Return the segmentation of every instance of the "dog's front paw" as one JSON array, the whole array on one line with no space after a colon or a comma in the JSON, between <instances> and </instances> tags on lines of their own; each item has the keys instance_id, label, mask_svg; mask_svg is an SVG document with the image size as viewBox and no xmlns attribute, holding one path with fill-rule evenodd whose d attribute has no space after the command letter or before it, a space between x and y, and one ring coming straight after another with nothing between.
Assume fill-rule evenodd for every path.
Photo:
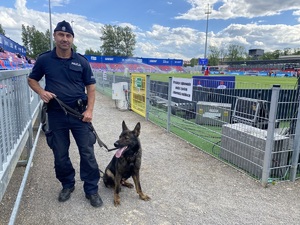
<instances>
[{"instance_id":1,"label":"dog's front paw","mask_svg":"<svg viewBox=\"0 0 300 225\"><path fill-rule=\"evenodd\" d=\"M122 180L121 182L122 186L128 187L129 188L133 188L134 186L134 185L126 181L127 180Z\"/></svg>"},{"instance_id":2,"label":"dog's front paw","mask_svg":"<svg viewBox=\"0 0 300 225\"><path fill-rule=\"evenodd\" d=\"M116 207L120 205L120 199L119 195L115 195L114 198L114 206L116 206Z\"/></svg>"},{"instance_id":3,"label":"dog's front paw","mask_svg":"<svg viewBox=\"0 0 300 225\"><path fill-rule=\"evenodd\" d=\"M148 196L144 194L142 194L141 196L140 194L140 199L143 199L141 200L148 201L152 199Z\"/></svg>"}]
</instances>

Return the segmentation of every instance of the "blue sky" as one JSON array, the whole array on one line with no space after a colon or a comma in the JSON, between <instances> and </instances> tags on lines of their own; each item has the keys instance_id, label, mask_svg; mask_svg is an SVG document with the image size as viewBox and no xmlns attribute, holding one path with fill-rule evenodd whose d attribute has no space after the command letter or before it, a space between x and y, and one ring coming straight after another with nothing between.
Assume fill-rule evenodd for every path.
<instances>
[{"instance_id":1,"label":"blue sky","mask_svg":"<svg viewBox=\"0 0 300 225\"><path fill-rule=\"evenodd\" d=\"M153 0L149 1L135 0L89 0L85 1L79 0L51 0L52 22L53 30L59 21L63 20L72 21L75 34L75 44L81 54L87 49L99 50L101 43L99 38L101 27L106 24L125 26L131 27L136 36L137 42L134 56L141 57L176 58L185 60L204 56L207 18L206 11L209 3L211 13L208 21L208 55L210 46L215 46L226 51L229 44L243 45L246 51L252 48L260 48L266 51L283 50L287 48L299 50L300 46L300 0L209 0ZM35 26L39 31L44 32L49 28L49 0L0 0L0 22L8 37L21 44L21 24Z\"/></svg>"}]
</instances>

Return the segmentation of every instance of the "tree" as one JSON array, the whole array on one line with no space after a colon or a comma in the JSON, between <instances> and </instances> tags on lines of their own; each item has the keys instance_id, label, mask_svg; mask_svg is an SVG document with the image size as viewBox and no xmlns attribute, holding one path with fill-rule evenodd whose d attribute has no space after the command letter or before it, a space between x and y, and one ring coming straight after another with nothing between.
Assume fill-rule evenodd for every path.
<instances>
[{"instance_id":1,"label":"tree","mask_svg":"<svg viewBox=\"0 0 300 225\"><path fill-rule=\"evenodd\" d=\"M32 38L31 39L32 33L32 27L31 29L28 25L26 28L24 24L22 24L22 40L23 44L26 49L27 53L27 55L30 55L32 50L31 51L31 47L30 43Z\"/></svg>"},{"instance_id":2,"label":"tree","mask_svg":"<svg viewBox=\"0 0 300 225\"><path fill-rule=\"evenodd\" d=\"M220 56L221 52L220 54L220 49L218 47L214 46L209 46L209 49L210 53L208 58L209 62L209 65L212 66L217 66L219 63Z\"/></svg>"},{"instance_id":3,"label":"tree","mask_svg":"<svg viewBox=\"0 0 300 225\"><path fill-rule=\"evenodd\" d=\"M291 55L292 53L292 49L288 47L289 48L284 48L283 54L286 55Z\"/></svg>"},{"instance_id":4,"label":"tree","mask_svg":"<svg viewBox=\"0 0 300 225\"><path fill-rule=\"evenodd\" d=\"M100 51L95 51L90 48L91 49L87 49L85 52L85 55L102 55Z\"/></svg>"},{"instance_id":5,"label":"tree","mask_svg":"<svg viewBox=\"0 0 300 225\"><path fill-rule=\"evenodd\" d=\"M193 67L196 65L198 65L199 59L197 58L192 58L190 61L190 66Z\"/></svg>"},{"instance_id":6,"label":"tree","mask_svg":"<svg viewBox=\"0 0 300 225\"><path fill-rule=\"evenodd\" d=\"M133 52L135 48L136 41L135 39L136 37L134 33L133 35L132 29L127 26L124 28L119 26L113 25L115 26L109 25L104 25L101 30L102 35L100 39L103 43L100 48L101 51L103 55L114 56L133 56Z\"/></svg>"},{"instance_id":7,"label":"tree","mask_svg":"<svg viewBox=\"0 0 300 225\"><path fill-rule=\"evenodd\" d=\"M135 37L136 37L135 34L134 35L132 31L127 25L124 29L123 27L123 36L122 49L125 54L125 56L133 56L133 50L134 52L136 42Z\"/></svg>"},{"instance_id":8,"label":"tree","mask_svg":"<svg viewBox=\"0 0 300 225\"><path fill-rule=\"evenodd\" d=\"M245 51L245 47L243 46L232 44L231 43L228 47L228 57L229 61L240 61L245 59L245 56L248 54Z\"/></svg>"},{"instance_id":9,"label":"tree","mask_svg":"<svg viewBox=\"0 0 300 225\"><path fill-rule=\"evenodd\" d=\"M77 47L73 42L72 48L74 52L77 52Z\"/></svg>"},{"instance_id":10,"label":"tree","mask_svg":"<svg viewBox=\"0 0 300 225\"><path fill-rule=\"evenodd\" d=\"M37 30L36 30L35 26L30 27L30 26L24 27L26 26L22 24L22 40L27 52L27 55L32 58L36 58L39 54L46 51L50 49L50 32L48 29L45 33L45 34Z\"/></svg>"},{"instance_id":11,"label":"tree","mask_svg":"<svg viewBox=\"0 0 300 225\"><path fill-rule=\"evenodd\" d=\"M265 60L269 60L278 59L280 55L284 54L283 52L279 50L276 50L272 52L266 52L263 54L264 55L260 57L260 59Z\"/></svg>"},{"instance_id":12,"label":"tree","mask_svg":"<svg viewBox=\"0 0 300 225\"><path fill-rule=\"evenodd\" d=\"M3 29L1 23L0 25L0 34L5 36L5 30Z\"/></svg>"},{"instance_id":13,"label":"tree","mask_svg":"<svg viewBox=\"0 0 300 225\"><path fill-rule=\"evenodd\" d=\"M227 50L225 46L223 45L222 44L219 50L220 54L220 58L221 62L224 62L227 56Z\"/></svg>"},{"instance_id":14,"label":"tree","mask_svg":"<svg viewBox=\"0 0 300 225\"><path fill-rule=\"evenodd\" d=\"M294 49L293 55L299 55L300 53L300 48L295 48L297 49Z\"/></svg>"}]
</instances>

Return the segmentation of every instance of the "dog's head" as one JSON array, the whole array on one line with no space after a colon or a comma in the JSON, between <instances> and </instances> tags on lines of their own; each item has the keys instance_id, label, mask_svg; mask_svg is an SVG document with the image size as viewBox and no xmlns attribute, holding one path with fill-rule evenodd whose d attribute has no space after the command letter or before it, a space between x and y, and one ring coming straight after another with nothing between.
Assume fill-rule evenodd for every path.
<instances>
[{"instance_id":1,"label":"dog's head","mask_svg":"<svg viewBox=\"0 0 300 225\"><path fill-rule=\"evenodd\" d=\"M119 137L119 141L118 139L114 144L115 147L118 148L118 149L115 155L118 159L119 158L127 151L138 151L138 150L140 147L139 140L138 138L140 133L140 129L141 127L140 122L137 123L133 131L129 130L125 123L125 121L123 121L122 124L122 131Z\"/></svg>"}]
</instances>

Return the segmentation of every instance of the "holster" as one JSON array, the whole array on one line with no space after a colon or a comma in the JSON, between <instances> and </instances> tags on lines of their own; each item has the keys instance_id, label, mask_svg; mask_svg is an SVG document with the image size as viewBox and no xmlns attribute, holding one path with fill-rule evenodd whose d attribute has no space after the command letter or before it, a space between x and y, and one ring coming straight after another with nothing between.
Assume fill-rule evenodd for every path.
<instances>
[{"instance_id":1,"label":"holster","mask_svg":"<svg viewBox=\"0 0 300 225\"><path fill-rule=\"evenodd\" d=\"M42 125L42 129L45 133L49 131L48 116L47 112L48 106L48 104L44 102L42 108L41 112L41 116L40 121Z\"/></svg>"},{"instance_id":2,"label":"holster","mask_svg":"<svg viewBox=\"0 0 300 225\"><path fill-rule=\"evenodd\" d=\"M87 100L78 99L76 103L76 107L75 111L76 109L79 113L83 113L86 109L87 105Z\"/></svg>"}]
</instances>

